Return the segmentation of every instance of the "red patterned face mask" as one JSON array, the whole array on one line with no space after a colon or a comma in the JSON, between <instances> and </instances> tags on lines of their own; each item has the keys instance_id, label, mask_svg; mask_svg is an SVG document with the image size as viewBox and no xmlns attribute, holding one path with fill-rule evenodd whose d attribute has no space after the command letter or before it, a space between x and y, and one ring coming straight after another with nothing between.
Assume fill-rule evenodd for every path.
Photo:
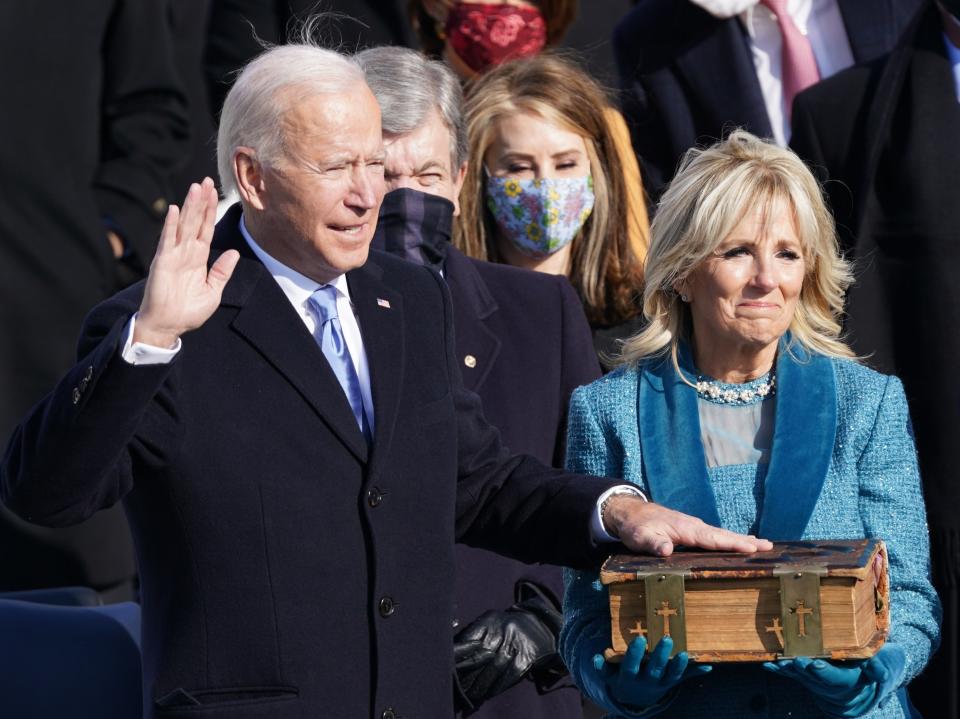
<instances>
[{"instance_id":1,"label":"red patterned face mask","mask_svg":"<svg viewBox=\"0 0 960 719\"><path fill-rule=\"evenodd\" d=\"M510 59L528 57L538 54L546 45L546 24L540 11L536 8L510 5L465 3L459 2L449 12L445 29L449 48L470 68L479 74L491 66L500 64Z\"/></svg>"}]
</instances>

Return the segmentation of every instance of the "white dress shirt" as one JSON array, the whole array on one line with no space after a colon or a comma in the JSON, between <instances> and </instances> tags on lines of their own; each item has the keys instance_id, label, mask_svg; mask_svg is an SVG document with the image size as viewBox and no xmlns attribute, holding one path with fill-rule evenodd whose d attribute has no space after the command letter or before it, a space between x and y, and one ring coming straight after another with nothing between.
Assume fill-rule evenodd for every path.
<instances>
[{"instance_id":1,"label":"white dress shirt","mask_svg":"<svg viewBox=\"0 0 960 719\"><path fill-rule=\"evenodd\" d=\"M758 0L689 0L715 16L721 18L738 17L748 34L752 58L775 140L780 146L786 146L790 138L790 126L783 98L781 60L782 37L775 15L765 6L758 4ZM787 9L796 26L809 40L816 60L821 80L854 64L852 52L837 0L788 0Z\"/></svg>"},{"instance_id":2,"label":"white dress shirt","mask_svg":"<svg viewBox=\"0 0 960 719\"><path fill-rule=\"evenodd\" d=\"M739 17L748 33L754 65L776 142L786 147L791 135L789 114L783 100L781 61L782 36L774 15L766 6L758 5L743 11ZM822 80L854 64L852 52L840 11L836 0L789 0L786 6L798 29L809 39Z\"/></svg>"}]
</instances>

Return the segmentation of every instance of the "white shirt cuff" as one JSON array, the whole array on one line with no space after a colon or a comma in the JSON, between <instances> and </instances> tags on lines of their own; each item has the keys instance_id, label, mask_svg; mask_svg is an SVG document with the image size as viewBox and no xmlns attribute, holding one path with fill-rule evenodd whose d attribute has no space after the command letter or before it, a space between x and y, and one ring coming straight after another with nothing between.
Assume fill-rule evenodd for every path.
<instances>
[{"instance_id":1,"label":"white shirt cuff","mask_svg":"<svg viewBox=\"0 0 960 719\"><path fill-rule=\"evenodd\" d=\"M592 515L590 525L590 531L592 539L599 543L608 543L619 542L618 538L611 535L606 529L603 524L601 514L603 503L611 496L617 494L632 494L640 497L645 501L649 501L645 494L638 488L632 485L625 484L613 487L604 492L597 500L594 514Z\"/></svg>"},{"instance_id":2,"label":"white shirt cuff","mask_svg":"<svg viewBox=\"0 0 960 719\"><path fill-rule=\"evenodd\" d=\"M182 344L179 337L173 349L156 347L140 342L132 342L137 314L136 312L130 319L124 329L124 338L121 351L121 356L123 360L132 365L146 365L167 364L171 362L181 349Z\"/></svg>"}]
</instances>

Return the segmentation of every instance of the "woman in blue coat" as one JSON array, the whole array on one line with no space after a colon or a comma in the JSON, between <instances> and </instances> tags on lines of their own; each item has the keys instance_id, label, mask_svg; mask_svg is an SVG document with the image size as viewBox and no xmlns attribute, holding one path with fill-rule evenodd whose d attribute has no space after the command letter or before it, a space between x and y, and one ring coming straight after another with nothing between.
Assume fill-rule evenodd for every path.
<instances>
[{"instance_id":1,"label":"woman in blue coat","mask_svg":"<svg viewBox=\"0 0 960 719\"><path fill-rule=\"evenodd\" d=\"M663 197L653 226L644 301L648 327L625 343L621 368L574 393L569 414L567 464L574 470L631 480L652 500L729 529L778 540L880 537L888 544L891 586L891 629L886 645L871 659L841 663L804 657L765 664L688 665L684 652L671 659L669 637L647 654L644 638L636 638L619 666L604 662L602 653L610 644L609 595L594 572L568 572L561 654L587 697L619 715L723 719L751 717L910 717L905 685L922 669L937 642L940 607L929 580L928 535L909 417L901 382L863 366L839 337L843 296L853 277L838 252L834 226L816 181L794 154L741 131L709 149L691 151Z\"/></svg>"}]
</instances>

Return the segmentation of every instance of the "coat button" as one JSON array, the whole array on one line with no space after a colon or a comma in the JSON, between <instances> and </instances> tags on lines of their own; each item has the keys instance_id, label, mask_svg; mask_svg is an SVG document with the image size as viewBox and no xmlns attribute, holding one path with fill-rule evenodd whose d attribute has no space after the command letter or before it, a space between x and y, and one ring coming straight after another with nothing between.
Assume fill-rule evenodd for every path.
<instances>
[{"instance_id":1,"label":"coat button","mask_svg":"<svg viewBox=\"0 0 960 719\"><path fill-rule=\"evenodd\" d=\"M72 392L72 400L75 405L79 402L81 394L79 389L75 387Z\"/></svg>"},{"instance_id":2,"label":"coat button","mask_svg":"<svg viewBox=\"0 0 960 719\"><path fill-rule=\"evenodd\" d=\"M92 379L94 370L93 366L88 366L84 378L84 380L88 382Z\"/></svg>"},{"instance_id":3,"label":"coat button","mask_svg":"<svg viewBox=\"0 0 960 719\"><path fill-rule=\"evenodd\" d=\"M367 491L367 503L372 509L378 506L383 502L384 494L378 487L374 487Z\"/></svg>"},{"instance_id":4,"label":"coat button","mask_svg":"<svg viewBox=\"0 0 960 719\"><path fill-rule=\"evenodd\" d=\"M464 362L465 366L472 369L476 367L477 363L476 357L470 354L469 354L464 357Z\"/></svg>"},{"instance_id":5,"label":"coat button","mask_svg":"<svg viewBox=\"0 0 960 719\"><path fill-rule=\"evenodd\" d=\"M390 596L385 596L380 599L378 608L381 616L385 618L392 616L395 612L398 605Z\"/></svg>"},{"instance_id":6,"label":"coat button","mask_svg":"<svg viewBox=\"0 0 960 719\"><path fill-rule=\"evenodd\" d=\"M395 710L391 708L387 708L387 709L383 711L381 715L381 719L398 719L398 715L396 714Z\"/></svg>"}]
</instances>

